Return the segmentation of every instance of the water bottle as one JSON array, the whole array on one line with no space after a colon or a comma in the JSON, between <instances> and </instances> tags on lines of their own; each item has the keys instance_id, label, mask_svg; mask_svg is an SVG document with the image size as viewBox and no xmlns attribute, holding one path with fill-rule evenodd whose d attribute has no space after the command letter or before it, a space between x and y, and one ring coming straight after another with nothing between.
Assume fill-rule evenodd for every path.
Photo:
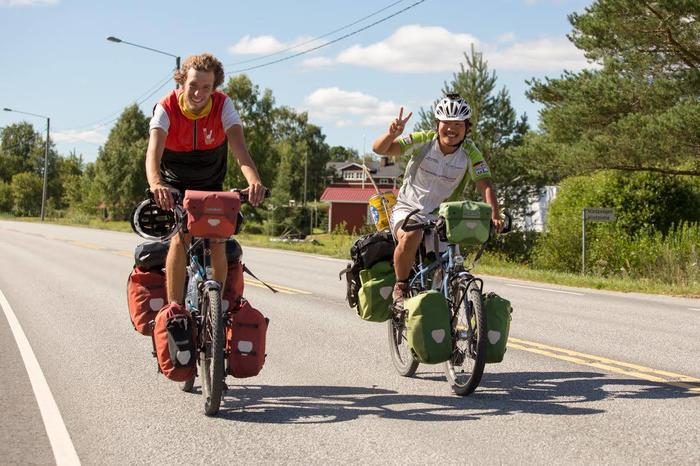
<instances>
[{"instance_id":1,"label":"water bottle","mask_svg":"<svg viewBox=\"0 0 700 466\"><path fill-rule=\"evenodd\" d=\"M190 312L197 309L198 305L197 298L197 279L196 274L192 274L190 268L188 268L187 278L188 280L186 298L186 307Z\"/></svg>"}]
</instances>

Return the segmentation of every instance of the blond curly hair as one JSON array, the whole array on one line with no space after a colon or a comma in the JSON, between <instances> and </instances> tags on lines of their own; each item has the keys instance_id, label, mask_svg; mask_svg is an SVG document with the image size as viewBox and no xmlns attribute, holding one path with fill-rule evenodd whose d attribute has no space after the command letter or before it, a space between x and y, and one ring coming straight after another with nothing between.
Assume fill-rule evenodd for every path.
<instances>
[{"instance_id":1,"label":"blond curly hair","mask_svg":"<svg viewBox=\"0 0 700 466\"><path fill-rule=\"evenodd\" d=\"M174 79L180 86L184 86L189 69L194 69L198 71L210 71L214 73L214 89L218 88L224 81L224 73L223 66L219 60L209 53L203 53L201 54L188 56L184 61L180 69L175 71L174 75Z\"/></svg>"}]
</instances>

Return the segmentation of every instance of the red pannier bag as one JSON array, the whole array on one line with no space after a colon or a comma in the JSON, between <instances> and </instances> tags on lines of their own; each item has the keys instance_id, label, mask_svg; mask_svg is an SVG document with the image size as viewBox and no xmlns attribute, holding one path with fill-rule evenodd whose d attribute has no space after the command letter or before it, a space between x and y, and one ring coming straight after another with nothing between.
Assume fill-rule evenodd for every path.
<instances>
[{"instance_id":1,"label":"red pannier bag","mask_svg":"<svg viewBox=\"0 0 700 466\"><path fill-rule=\"evenodd\" d=\"M239 261L234 262L229 262L225 286L222 301L222 309L224 313L226 313L233 310L235 303L242 297L244 289L243 272L243 264Z\"/></svg>"},{"instance_id":2,"label":"red pannier bag","mask_svg":"<svg viewBox=\"0 0 700 466\"><path fill-rule=\"evenodd\" d=\"M217 238L227 238L235 233L240 207L240 198L238 193L232 192L215 192L186 190L183 205L187 212L187 226L189 233L196 237Z\"/></svg>"},{"instance_id":3,"label":"red pannier bag","mask_svg":"<svg viewBox=\"0 0 700 466\"><path fill-rule=\"evenodd\" d=\"M265 351L266 333L269 322L259 311L253 308L247 300L241 299L239 304L229 315L229 324L226 328L227 373L237 378L245 378L257 375L263 367L265 360Z\"/></svg>"},{"instance_id":4,"label":"red pannier bag","mask_svg":"<svg viewBox=\"0 0 700 466\"><path fill-rule=\"evenodd\" d=\"M129 312L132 324L137 332L149 336L152 334L152 327L150 322L154 320L158 312L164 305L166 301L167 295L165 284L165 276L163 272L159 270L144 270L136 266L129 275L127 283L127 295Z\"/></svg>"},{"instance_id":5,"label":"red pannier bag","mask_svg":"<svg viewBox=\"0 0 700 466\"><path fill-rule=\"evenodd\" d=\"M162 373L170 380L181 382L186 381L194 377L196 369L196 332L191 314L177 303L170 303L161 309L156 317L153 335L153 342L159 367Z\"/></svg>"}]
</instances>

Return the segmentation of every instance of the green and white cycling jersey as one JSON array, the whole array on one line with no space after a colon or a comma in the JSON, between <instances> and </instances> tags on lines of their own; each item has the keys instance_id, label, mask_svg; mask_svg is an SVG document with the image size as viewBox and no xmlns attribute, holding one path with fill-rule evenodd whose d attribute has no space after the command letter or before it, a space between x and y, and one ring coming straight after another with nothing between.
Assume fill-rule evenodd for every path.
<instances>
[{"instance_id":1,"label":"green and white cycling jersey","mask_svg":"<svg viewBox=\"0 0 700 466\"><path fill-rule=\"evenodd\" d=\"M417 168L408 165L405 172L403 183L398 196L395 208L397 220L404 218L403 214L419 208L424 216L436 210L442 202L454 195L461 195L461 193L455 193L467 171L474 182L491 177L491 172L481 153L472 141L467 138L460 149L451 154L445 155L440 150L436 131L423 131L412 133L398 140L401 148L401 155L410 154L413 159L426 148L426 144L431 144L429 149ZM392 224L396 221L392 216Z\"/></svg>"}]
</instances>

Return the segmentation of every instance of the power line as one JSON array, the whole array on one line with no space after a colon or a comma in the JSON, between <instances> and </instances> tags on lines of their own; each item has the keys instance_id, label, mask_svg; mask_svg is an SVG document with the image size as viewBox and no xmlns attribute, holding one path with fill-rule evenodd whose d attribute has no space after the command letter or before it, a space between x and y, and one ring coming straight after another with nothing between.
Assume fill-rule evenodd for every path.
<instances>
[{"instance_id":1,"label":"power line","mask_svg":"<svg viewBox=\"0 0 700 466\"><path fill-rule=\"evenodd\" d=\"M400 14L426 1L427 0L419 0L411 5L381 19L361 28L344 35L325 43L292 55L268 62L259 65L227 72L226 75L248 71L261 68L267 66L289 60L327 46L357 34Z\"/></svg>"},{"instance_id":2,"label":"power line","mask_svg":"<svg viewBox=\"0 0 700 466\"><path fill-rule=\"evenodd\" d=\"M341 31L355 25L388 9L400 3L402 3L406 0L398 0L380 9L351 23L329 32L299 44L268 54L246 60L240 61L225 65L225 67L234 66L261 60L267 58L274 56L293 50L298 49L305 45L315 42L323 38Z\"/></svg>"}]
</instances>

